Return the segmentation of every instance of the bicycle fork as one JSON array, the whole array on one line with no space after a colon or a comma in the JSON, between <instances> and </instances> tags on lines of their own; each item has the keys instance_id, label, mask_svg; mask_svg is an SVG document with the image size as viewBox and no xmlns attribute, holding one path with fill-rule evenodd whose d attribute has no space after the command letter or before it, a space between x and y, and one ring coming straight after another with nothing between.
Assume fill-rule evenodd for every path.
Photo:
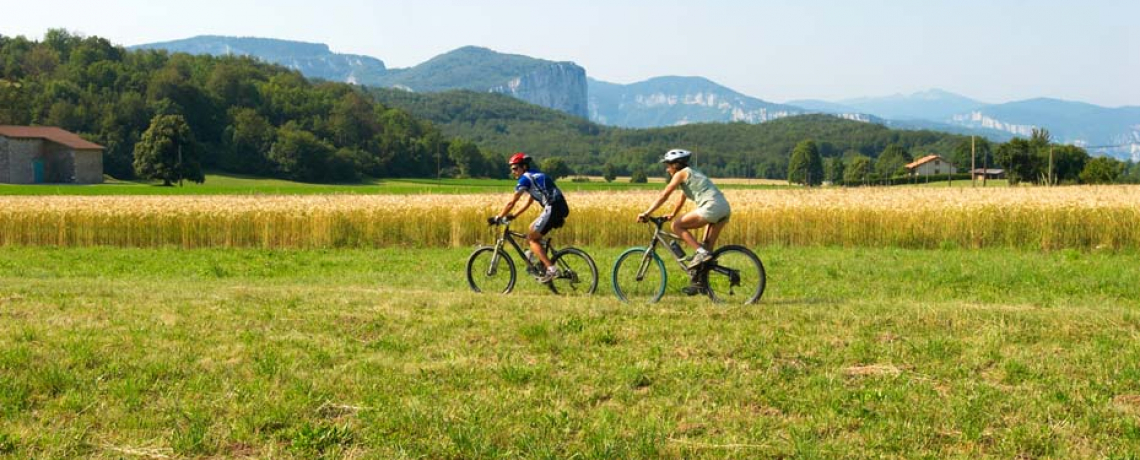
<instances>
[{"instance_id":1,"label":"bicycle fork","mask_svg":"<svg viewBox=\"0 0 1140 460\"><path fill-rule=\"evenodd\" d=\"M644 256L639 266L635 279L639 282L643 281L651 260L653 256L653 248L651 247L646 249L646 251Z\"/></svg>"},{"instance_id":2,"label":"bicycle fork","mask_svg":"<svg viewBox=\"0 0 1140 460\"><path fill-rule=\"evenodd\" d=\"M491 261L488 267L486 274L487 277L493 277L497 272L497 267L499 262L504 240L501 238L497 240L492 253Z\"/></svg>"}]
</instances>

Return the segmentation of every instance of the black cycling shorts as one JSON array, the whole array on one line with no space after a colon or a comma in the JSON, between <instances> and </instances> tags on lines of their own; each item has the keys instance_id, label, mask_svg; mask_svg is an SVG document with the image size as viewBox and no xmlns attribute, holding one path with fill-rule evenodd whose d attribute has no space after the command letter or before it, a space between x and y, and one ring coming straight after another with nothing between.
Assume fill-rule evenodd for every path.
<instances>
[{"instance_id":1,"label":"black cycling shorts","mask_svg":"<svg viewBox=\"0 0 1140 460\"><path fill-rule=\"evenodd\" d=\"M559 199L544 208L541 214L531 225L531 230L536 231L542 235L546 235L550 230L563 227L565 219L569 214L569 209L565 199Z\"/></svg>"}]
</instances>

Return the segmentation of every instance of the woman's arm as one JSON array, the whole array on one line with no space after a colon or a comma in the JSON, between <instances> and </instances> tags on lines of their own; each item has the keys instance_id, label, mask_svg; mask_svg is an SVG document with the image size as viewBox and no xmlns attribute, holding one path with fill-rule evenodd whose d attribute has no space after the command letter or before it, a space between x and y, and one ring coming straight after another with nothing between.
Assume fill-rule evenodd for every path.
<instances>
[{"instance_id":1,"label":"woman's arm","mask_svg":"<svg viewBox=\"0 0 1140 460\"><path fill-rule=\"evenodd\" d=\"M678 215L685 204L687 199L685 195L681 194L679 199L672 213L666 216L670 221Z\"/></svg>"},{"instance_id":2,"label":"woman's arm","mask_svg":"<svg viewBox=\"0 0 1140 460\"><path fill-rule=\"evenodd\" d=\"M650 208L638 216L638 220L641 221L647 216L656 210L666 201L667 201L672 192L684 181L688 174L688 170L684 170L673 175L666 187ZM681 202L683 204L684 197Z\"/></svg>"}]
</instances>

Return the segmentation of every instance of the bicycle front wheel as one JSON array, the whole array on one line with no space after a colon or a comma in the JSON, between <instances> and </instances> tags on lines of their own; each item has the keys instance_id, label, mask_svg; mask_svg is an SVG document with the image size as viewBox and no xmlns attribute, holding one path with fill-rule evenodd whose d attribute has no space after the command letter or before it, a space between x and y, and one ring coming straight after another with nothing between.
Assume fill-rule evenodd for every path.
<instances>
[{"instance_id":1,"label":"bicycle front wheel","mask_svg":"<svg viewBox=\"0 0 1140 460\"><path fill-rule=\"evenodd\" d=\"M704 271L702 276L708 288L708 294L711 299L719 303L734 304L752 304L760 299L766 287L766 274L761 260L750 250L742 246L730 245L719 248L713 252L713 257Z\"/></svg>"},{"instance_id":2,"label":"bicycle front wheel","mask_svg":"<svg viewBox=\"0 0 1140 460\"><path fill-rule=\"evenodd\" d=\"M494 292L509 293L513 289L516 279L516 269L513 262L506 252L500 250L496 252L494 247L482 247L474 251L469 257L466 267L466 275L470 288L475 292Z\"/></svg>"},{"instance_id":3,"label":"bicycle front wheel","mask_svg":"<svg viewBox=\"0 0 1140 460\"><path fill-rule=\"evenodd\" d=\"M557 276L550 283L551 290L558 294L569 295L586 295L595 293L598 283L598 273L594 260L585 252L576 248L567 248L556 252L553 256L552 262L559 272Z\"/></svg>"},{"instance_id":4,"label":"bicycle front wheel","mask_svg":"<svg viewBox=\"0 0 1140 460\"><path fill-rule=\"evenodd\" d=\"M666 287L667 275L664 264L657 254L645 248L636 247L627 250L620 255L616 261L613 269L612 280L614 291L618 298L626 302L641 302L652 303L658 301L664 294Z\"/></svg>"}]
</instances>

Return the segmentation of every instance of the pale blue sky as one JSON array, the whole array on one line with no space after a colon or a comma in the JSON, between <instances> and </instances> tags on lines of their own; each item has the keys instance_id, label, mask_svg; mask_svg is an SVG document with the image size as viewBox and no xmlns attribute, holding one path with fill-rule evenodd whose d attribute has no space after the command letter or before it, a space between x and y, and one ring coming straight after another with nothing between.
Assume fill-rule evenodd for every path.
<instances>
[{"instance_id":1,"label":"pale blue sky","mask_svg":"<svg viewBox=\"0 0 1140 460\"><path fill-rule=\"evenodd\" d=\"M82 34L103 36L118 44L131 45L208 34L268 37L327 43L334 51L377 56L390 67L408 67L463 45L485 46L498 51L579 63L591 77L624 84L662 75L701 75L754 97L777 102L807 98L831 100L914 92L936 87L995 104L1036 96L1089 102L1105 106L1140 105L1140 0L979 0L877 1L611 0L550 1L534 0L386 0L168 1L149 0L0 0L0 33L39 39L48 28L65 28Z\"/></svg>"}]
</instances>

